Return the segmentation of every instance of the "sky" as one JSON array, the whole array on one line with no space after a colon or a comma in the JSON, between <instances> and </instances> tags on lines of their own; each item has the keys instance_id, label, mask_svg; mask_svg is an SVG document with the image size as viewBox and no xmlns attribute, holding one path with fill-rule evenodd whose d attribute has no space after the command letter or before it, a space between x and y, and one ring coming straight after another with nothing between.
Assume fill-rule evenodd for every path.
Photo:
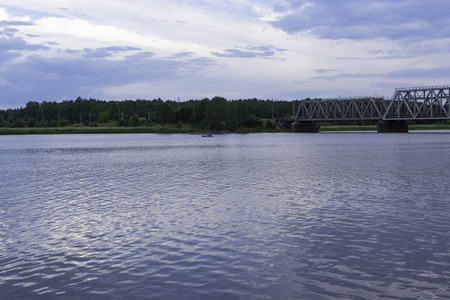
<instances>
[{"instance_id":1,"label":"sky","mask_svg":"<svg viewBox=\"0 0 450 300\"><path fill-rule=\"evenodd\" d=\"M23 107L29 101L64 101L80 97L106 100L145 99L182 100L209 98L221 96L231 100L252 98L282 100L313 98L364 96L374 95L391 97L395 88L444 85L450 85L450 0L309 0L166 0L162 1L144 0L73 0L0 0L0 109Z\"/></svg>"}]
</instances>

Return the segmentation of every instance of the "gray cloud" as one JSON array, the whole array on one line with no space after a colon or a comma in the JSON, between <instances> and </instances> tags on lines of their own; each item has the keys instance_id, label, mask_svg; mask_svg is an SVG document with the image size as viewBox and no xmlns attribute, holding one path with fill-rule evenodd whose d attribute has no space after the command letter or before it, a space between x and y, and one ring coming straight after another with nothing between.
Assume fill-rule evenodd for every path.
<instances>
[{"instance_id":1,"label":"gray cloud","mask_svg":"<svg viewBox=\"0 0 450 300\"><path fill-rule=\"evenodd\" d=\"M314 71L321 74L329 72L336 71L336 69L318 69L314 70Z\"/></svg>"},{"instance_id":2,"label":"gray cloud","mask_svg":"<svg viewBox=\"0 0 450 300\"><path fill-rule=\"evenodd\" d=\"M224 57L243 58L253 58L257 57L261 55L261 53L257 53L252 51L247 51L236 49L224 49L223 53L216 52L212 52L213 55L220 57ZM268 55L272 55L276 54L272 51L268 53L270 54ZM268 56L266 51L266 55L264 56Z\"/></svg>"},{"instance_id":3,"label":"gray cloud","mask_svg":"<svg viewBox=\"0 0 450 300\"><path fill-rule=\"evenodd\" d=\"M154 58L152 52L142 52L119 59L111 60L99 55L94 59L85 55L85 49L82 56L79 52L74 52L73 58L50 58L37 55L31 55L12 64L7 68L0 70L0 77L8 83L8 87L2 89L3 99L19 99L23 104L30 100L43 101L61 100L65 95L74 98L80 95L84 95L101 98L101 90L106 87L119 86L134 83L148 82L168 78L181 78L195 75L213 62L206 58L193 58L181 61L177 60ZM137 50L133 47L110 47L109 50L124 51ZM96 52L105 51L111 53L104 49ZM14 103L9 103L12 107ZM148 95L152 97L157 95Z\"/></svg>"},{"instance_id":4,"label":"gray cloud","mask_svg":"<svg viewBox=\"0 0 450 300\"><path fill-rule=\"evenodd\" d=\"M30 26L35 24L33 22L23 21L11 21L5 20L0 22L0 26Z\"/></svg>"},{"instance_id":5,"label":"gray cloud","mask_svg":"<svg viewBox=\"0 0 450 300\"><path fill-rule=\"evenodd\" d=\"M425 80L428 79L447 78L450 73L450 67L440 67L436 68L411 68L395 71L383 73L344 73L338 74L334 76L318 76L312 77L309 79L322 80L329 80L333 81L337 79L397 79L404 80L421 79Z\"/></svg>"},{"instance_id":6,"label":"gray cloud","mask_svg":"<svg viewBox=\"0 0 450 300\"><path fill-rule=\"evenodd\" d=\"M178 53L171 57L174 58L180 58L193 57L191 56L195 53L191 52L182 52Z\"/></svg>"},{"instance_id":7,"label":"gray cloud","mask_svg":"<svg viewBox=\"0 0 450 300\"><path fill-rule=\"evenodd\" d=\"M249 46L245 47L235 47L238 48L254 51L274 51L283 52L288 50L286 49L278 48L271 46Z\"/></svg>"},{"instance_id":8,"label":"gray cloud","mask_svg":"<svg viewBox=\"0 0 450 300\"><path fill-rule=\"evenodd\" d=\"M441 67L437 68L412 68L398 71L388 72L386 78L404 79L422 79L420 78L427 79L448 78L448 74L450 74L450 67Z\"/></svg>"},{"instance_id":9,"label":"gray cloud","mask_svg":"<svg viewBox=\"0 0 450 300\"><path fill-rule=\"evenodd\" d=\"M63 97L75 98L80 95L85 95L89 97L101 97L101 90L108 87L121 86L128 84L148 82L168 78L174 79L194 76L213 62L208 58L193 58L191 53L180 53L175 59L169 58L154 58L153 52L144 52L141 48L129 46L118 46L102 47L94 49L87 48L82 50L61 49L57 51L66 55L55 57L43 55L36 51L49 50L58 43L49 41L43 44L32 44L20 37L18 30L9 26L28 25L20 22L1 22L0 27L0 73L1 97L2 105L13 107L17 106L16 102L25 103L31 100L40 101L63 100ZM108 58L118 53L127 54L122 58L113 60Z\"/></svg>"},{"instance_id":10,"label":"gray cloud","mask_svg":"<svg viewBox=\"0 0 450 300\"><path fill-rule=\"evenodd\" d=\"M22 38L17 36L19 30L10 26L29 26L35 24L31 22L17 21L0 21L0 57L16 57L21 55L9 53L5 53L3 52L20 51L27 51L44 50L48 50L49 47L42 45L31 44L27 42ZM0 64L5 61L0 59Z\"/></svg>"},{"instance_id":11,"label":"gray cloud","mask_svg":"<svg viewBox=\"0 0 450 300\"><path fill-rule=\"evenodd\" d=\"M284 49L276 48L272 46L249 46L245 47L237 47L234 49L224 49L223 52L212 52L212 54L219 57L240 58L247 58L266 57L270 57L274 56L279 52L287 51Z\"/></svg>"},{"instance_id":12,"label":"gray cloud","mask_svg":"<svg viewBox=\"0 0 450 300\"><path fill-rule=\"evenodd\" d=\"M0 49L0 66L4 63L11 60L21 57L21 54L16 52L6 51L2 51L1 47ZM2 42L0 38L0 40L0 45Z\"/></svg>"},{"instance_id":13,"label":"gray cloud","mask_svg":"<svg viewBox=\"0 0 450 300\"><path fill-rule=\"evenodd\" d=\"M142 50L141 48L128 46L124 47L116 46L112 46L108 47L98 48L99 49L104 49L108 51L115 52L133 51L138 50Z\"/></svg>"},{"instance_id":14,"label":"gray cloud","mask_svg":"<svg viewBox=\"0 0 450 300\"><path fill-rule=\"evenodd\" d=\"M27 42L22 38L21 37L17 37L10 31L6 29L7 30L1 30L0 28L0 52L7 51L17 51L44 50L48 50L49 48L48 46L42 45L31 44Z\"/></svg>"},{"instance_id":15,"label":"gray cloud","mask_svg":"<svg viewBox=\"0 0 450 300\"><path fill-rule=\"evenodd\" d=\"M113 46L111 47L104 47L93 49L87 48L83 50L84 54L82 55L86 58L104 58L111 57L114 53L132 51L139 51L143 49L136 47L121 47Z\"/></svg>"},{"instance_id":16,"label":"gray cloud","mask_svg":"<svg viewBox=\"0 0 450 300\"><path fill-rule=\"evenodd\" d=\"M437 0L424 1L418 0L370 0L366 1L352 0L343 0L339 1L323 0L310 1L302 0L283 0L275 4L274 10L285 13L283 17L271 23L273 25L291 34L302 32L307 32L320 38L329 39L352 39L357 40L377 38L383 38L394 40L409 38L426 39L447 38L450 33L450 20L447 15L450 10L450 2Z\"/></svg>"}]
</instances>

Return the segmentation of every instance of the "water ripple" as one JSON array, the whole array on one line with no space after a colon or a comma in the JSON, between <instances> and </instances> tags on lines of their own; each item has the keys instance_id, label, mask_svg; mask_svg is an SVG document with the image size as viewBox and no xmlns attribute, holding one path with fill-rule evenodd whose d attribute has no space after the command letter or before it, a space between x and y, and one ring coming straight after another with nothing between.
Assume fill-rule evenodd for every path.
<instances>
[{"instance_id":1,"label":"water ripple","mask_svg":"<svg viewBox=\"0 0 450 300\"><path fill-rule=\"evenodd\" d=\"M427 135L321 134L317 135L263 134L259 135L226 135L208 139L185 135L132 135L12 137L3 138L0 150L0 292L3 299L287 299L444 299L450 298L450 244L448 168L449 135Z\"/></svg>"}]
</instances>

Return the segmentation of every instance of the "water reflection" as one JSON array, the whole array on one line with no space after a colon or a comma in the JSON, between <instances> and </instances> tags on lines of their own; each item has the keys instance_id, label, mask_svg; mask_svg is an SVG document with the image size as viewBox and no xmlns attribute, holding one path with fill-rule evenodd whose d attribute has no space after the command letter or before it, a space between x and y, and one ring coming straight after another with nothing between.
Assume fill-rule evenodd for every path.
<instances>
[{"instance_id":1,"label":"water reflection","mask_svg":"<svg viewBox=\"0 0 450 300\"><path fill-rule=\"evenodd\" d=\"M448 267L449 243L448 162L449 134L380 135L367 134L259 134L255 135L224 135L209 139L183 135L133 135L1 137L0 160L3 170L0 175L0 291L7 299L63 296L69 298L115 299L132 298L172 299L182 296L188 299L299 299L363 299L386 298L390 299L443 298L450 296Z\"/></svg>"}]
</instances>

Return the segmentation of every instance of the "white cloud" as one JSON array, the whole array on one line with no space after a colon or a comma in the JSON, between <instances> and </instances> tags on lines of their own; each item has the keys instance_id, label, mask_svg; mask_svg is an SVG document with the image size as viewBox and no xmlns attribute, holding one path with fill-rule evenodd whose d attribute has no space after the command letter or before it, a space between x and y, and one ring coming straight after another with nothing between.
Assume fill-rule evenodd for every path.
<instances>
[{"instance_id":1,"label":"white cloud","mask_svg":"<svg viewBox=\"0 0 450 300\"><path fill-rule=\"evenodd\" d=\"M154 1L142 0L79 1L44 0L40 1L16 0L11 7L11 1L0 0L0 80L2 87L0 99L12 99L11 106L23 105L30 100L61 100L65 97L91 97L111 99L131 98L199 98L219 95L230 98L293 98L366 94L390 94L397 83L402 86L410 84L446 84L445 72L438 72L450 67L449 51L450 41L447 34L448 22L439 11L439 5L443 11L449 4L430 0L434 6L417 17L412 13L423 5L415 1L362 1L244 0L180 0ZM362 8L372 8L368 13ZM439 70L433 73L425 70Z\"/></svg>"},{"instance_id":2,"label":"white cloud","mask_svg":"<svg viewBox=\"0 0 450 300\"><path fill-rule=\"evenodd\" d=\"M63 47L74 49L82 49L79 45L83 44L92 48L108 45L135 45L160 55L167 53L172 54L185 51L190 51L202 56L230 47L230 43L239 44L245 41L254 40L260 30L261 24L255 24L253 21L216 9L225 6L223 0L194 7L189 1L120 1L116 0L108 1L108 5L96 2L82 0L52 5L53 1L44 1L39 5L25 1L18 0L16 4L28 9L39 9L59 16L44 17L34 21L37 25L26 29L24 33L41 36L40 41L46 38L57 41ZM233 11L245 5L247 1L232 1ZM56 8L64 4L64 9Z\"/></svg>"},{"instance_id":3,"label":"white cloud","mask_svg":"<svg viewBox=\"0 0 450 300\"><path fill-rule=\"evenodd\" d=\"M7 13L5 8L4 7L0 7L0 21L7 20L9 20L9 14Z\"/></svg>"}]
</instances>

